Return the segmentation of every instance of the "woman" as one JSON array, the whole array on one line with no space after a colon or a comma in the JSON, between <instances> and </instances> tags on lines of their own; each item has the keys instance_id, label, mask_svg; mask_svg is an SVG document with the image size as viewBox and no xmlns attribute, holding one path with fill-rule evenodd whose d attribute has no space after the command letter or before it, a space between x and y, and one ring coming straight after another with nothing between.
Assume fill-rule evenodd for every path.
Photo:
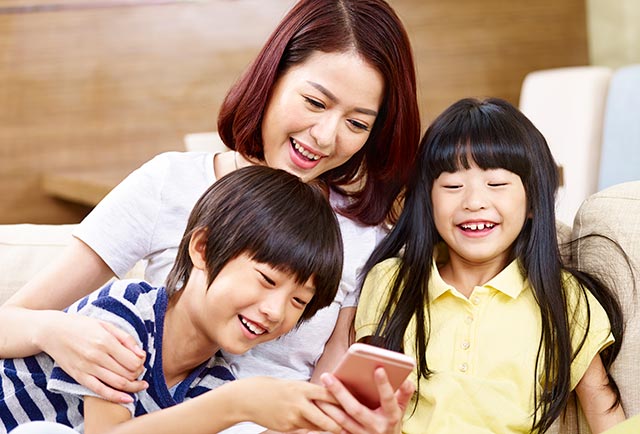
<instances>
[{"instance_id":1,"label":"woman","mask_svg":"<svg viewBox=\"0 0 640 434\"><path fill-rule=\"evenodd\" d=\"M234 151L219 154L169 153L157 157L132 174L100 203L78 228L73 242L58 262L25 286L0 309L0 326L3 330L0 357L22 357L45 350L74 378L103 397L116 401L127 397L117 390L132 391L144 386L134 380L139 372L141 354L126 334L104 329L99 323L57 311L89 293L111 277L123 275L138 259L149 260L145 278L154 284L162 283L174 260L178 243L193 204L211 183L239 167L257 163L284 169L307 180L320 179L329 187L331 201L338 215L345 247L345 264L337 300L305 325L276 342L261 346L241 357L228 357L238 377L258 374L308 380L315 365L317 373L331 369L348 344L348 330L355 314L357 273L382 234L381 224L393 217L393 206L418 143L420 131L414 68L410 44L402 23L384 0L301 0L282 20L245 74L230 90L219 113L218 128L223 141ZM60 283L51 289L51 281Z\"/></svg>"}]
</instances>

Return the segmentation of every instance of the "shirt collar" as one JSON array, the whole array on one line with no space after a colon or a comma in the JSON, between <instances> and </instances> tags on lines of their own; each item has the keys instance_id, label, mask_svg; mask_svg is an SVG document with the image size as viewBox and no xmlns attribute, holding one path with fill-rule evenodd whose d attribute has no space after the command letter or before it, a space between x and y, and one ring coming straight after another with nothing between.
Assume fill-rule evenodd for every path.
<instances>
[{"instance_id":1,"label":"shirt collar","mask_svg":"<svg viewBox=\"0 0 640 434\"><path fill-rule=\"evenodd\" d=\"M527 283L525 278L520 270L519 260L515 259L496 276L481 286L496 290L505 294L513 299L517 298L525 288ZM437 263L447 259L448 252L445 245L438 245L432 263L432 270L430 278L429 291L429 301L432 302L441 296L446 292L453 290L454 288L443 280L438 269Z\"/></svg>"}]
</instances>

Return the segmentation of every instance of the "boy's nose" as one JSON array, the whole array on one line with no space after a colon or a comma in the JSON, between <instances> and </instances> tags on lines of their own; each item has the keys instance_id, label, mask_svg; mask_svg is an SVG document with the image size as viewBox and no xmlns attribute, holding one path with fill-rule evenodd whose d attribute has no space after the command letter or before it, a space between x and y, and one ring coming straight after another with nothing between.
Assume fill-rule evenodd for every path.
<instances>
[{"instance_id":1,"label":"boy's nose","mask_svg":"<svg viewBox=\"0 0 640 434\"><path fill-rule=\"evenodd\" d=\"M260 312L265 315L266 319L270 322L269 326L271 327L278 324L282 321L284 317L285 307L286 300L281 296L277 294L273 293L268 296L264 298L260 305Z\"/></svg>"}]
</instances>

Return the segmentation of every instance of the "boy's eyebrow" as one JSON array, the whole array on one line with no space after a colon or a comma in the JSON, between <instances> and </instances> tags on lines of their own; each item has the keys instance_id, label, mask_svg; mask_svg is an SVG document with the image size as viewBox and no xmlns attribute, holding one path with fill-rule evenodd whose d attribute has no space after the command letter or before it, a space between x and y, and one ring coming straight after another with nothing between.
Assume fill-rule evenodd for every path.
<instances>
[{"instance_id":1,"label":"boy's eyebrow","mask_svg":"<svg viewBox=\"0 0 640 434\"><path fill-rule=\"evenodd\" d=\"M327 97L335 103L339 103L339 99L330 91L326 88L320 84L312 81L307 81L308 85L309 84L321 92ZM366 108L356 107L354 110L361 113L373 116L377 116L378 112L374 110Z\"/></svg>"}]
</instances>

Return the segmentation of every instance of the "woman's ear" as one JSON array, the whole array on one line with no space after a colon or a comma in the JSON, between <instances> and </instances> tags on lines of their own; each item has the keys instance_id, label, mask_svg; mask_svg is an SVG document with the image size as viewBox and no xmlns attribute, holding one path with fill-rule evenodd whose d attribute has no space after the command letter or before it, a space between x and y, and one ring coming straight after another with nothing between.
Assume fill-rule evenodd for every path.
<instances>
[{"instance_id":1,"label":"woman's ear","mask_svg":"<svg viewBox=\"0 0 640 434\"><path fill-rule=\"evenodd\" d=\"M198 269L205 270L206 268L206 259L205 252L206 254L207 228L202 228L195 231L191 236L189 244L189 254L194 267Z\"/></svg>"}]
</instances>

